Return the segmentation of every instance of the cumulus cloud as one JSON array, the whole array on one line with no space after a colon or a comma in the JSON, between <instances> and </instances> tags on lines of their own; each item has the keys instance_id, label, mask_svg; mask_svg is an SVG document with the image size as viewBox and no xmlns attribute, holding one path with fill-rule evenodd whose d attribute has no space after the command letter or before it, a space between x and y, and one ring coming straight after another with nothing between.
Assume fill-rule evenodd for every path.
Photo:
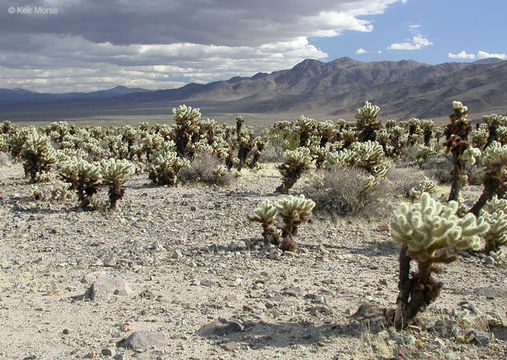
<instances>
[{"instance_id":1,"label":"cumulus cloud","mask_svg":"<svg viewBox=\"0 0 507 360\"><path fill-rule=\"evenodd\" d=\"M448 56L451 59L475 59L475 54L470 54L468 53L464 50L462 50L462 51L456 54L449 53Z\"/></svg>"},{"instance_id":2,"label":"cumulus cloud","mask_svg":"<svg viewBox=\"0 0 507 360\"><path fill-rule=\"evenodd\" d=\"M408 41L400 43L393 43L386 48L389 50L418 50L424 47L429 46L434 44L425 37L420 35L414 35L410 41Z\"/></svg>"},{"instance_id":3,"label":"cumulus cloud","mask_svg":"<svg viewBox=\"0 0 507 360\"><path fill-rule=\"evenodd\" d=\"M481 59L488 58L498 58L504 60L506 60L507 58L507 54L505 53L490 53L483 51L478 51L477 56L477 58Z\"/></svg>"},{"instance_id":4,"label":"cumulus cloud","mask_svg":"<svg viewBox=\"0 0 507 360\"><path fill-rule=\"evenodd\" d=\"M448 55L449 59L466 60L480 59L491 58L496 58L500 59L505 60L507 59L507 54L505 53L490 53L483 51L478 51L477 54L469 53L468 53L464 50L456 54L450 53Z\"/></svg>"},{"instance_id":5,"label":"cumulus cloud","mask_svg":"<svg viewBox=\"0 0 507 360\"><path fill-rule=\"evenodd\" d=\"M362 48L360 48L356 50L356 54L361 55L361 54L365 54L368 52Z\"/></svg>"},{"instance_id":6,"label":"cumulus cloud","mask_svg":"<svg viewBox=\"0 0 507 360\"><path fill-rule=\"evenodd\" d=\"M56 15L37 15L9 14L6 6L0 10L0 73L3 86L21 86L37 90L69 91L78 86L92 90L120 84L157 88L167 88L194 81L206 82L238 75L245 76L260 71L271 71L292 66L306 58L326 59L328 55L309 43L308 38L337 36L346 31L370 32L373 28L372 22L360 18L366 15L381 14L388 6L401 0L281 0L274 2L270 0L239 0L233 1L213 0L65 0L11 0L7 6L50 7L58 10Z\"/></svg>"}]
</instances>

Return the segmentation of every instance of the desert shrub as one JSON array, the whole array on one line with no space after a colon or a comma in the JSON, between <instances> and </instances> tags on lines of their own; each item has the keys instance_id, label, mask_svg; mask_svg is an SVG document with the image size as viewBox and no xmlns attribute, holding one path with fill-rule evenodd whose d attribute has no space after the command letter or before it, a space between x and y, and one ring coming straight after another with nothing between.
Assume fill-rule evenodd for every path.
<instances>
[{"instance_id":1,"label":"desert shrub","mask_svg":"<svg viewBox=\"0 0 507 360\"><path fill-rule=\"evenodd\" d=\"M392 319L397 330L403 328L412 322L416 315L437 298L442 287L442 283L432 278L433 273L439 274L443 271L437 264L449 263L457 260L457 255L451 255L447 252L447 248L463 249L478 248L480 244L480 236L488 230L489 226L482 218L477 219L473 214L467 214L464 218L457 217L458 204L455 200L445 204L433 200L428 193L423 193L418 202L411 204L402 204L395 219L391 223L391 232L393 241L401 245L400 255L399 294L397 300L397 306ZM411 261L417 262L417 272L410 272Z\"/></svg>"},{"instance_id":2,"label":"desert shrub","mask_svg":"<svg viewBox=\"0 0 507 360\"><path fill-rule=\"evenodd\" d=\"M437 180L441 184L449 184L452 179L452 174L453 164L450 158L447 154L441 153L423 163L422 163L420 167L428 177Z\"/></svg>"},{"instance_id":3,"label":"desert shrub","mask_svg":"<svg viewBox=\"0 0 507 360\"><path fill-rule=\"evenodd\" d=\"M409 166L411 167L392 167L387 173L386 178L390 183L392 187L394 194L398 194L408 199L411 197L411 190L419 184L426 176L424 172L416 168Z\"/></svg>"},{"instance_id":4,"label":"desert shrub","mask_svg":"<svg viewBox=\"0 0 507 360\"><path fill-rule=\"evenodd\" d=\"M183 168L179 174L179 179L183 184L200 183L208 185L228 186L237 178L230 172L226 170L228 169L223 165L221 160L216 156L207 152L203 152L196 155L189 165L189 167Z\"/></svg>"},{"instance_id":5,"label":"desert shrub","mask_svg":"<svg viewBox=\"0 0 507 360\"><path fill-rule=\"evenodd\" d=\"M328 170L320 170L316 175L315 179L312 184L306 187L303 191L304 194L315 201L315 211L331 215L346 216L361 216L370 217L389 213L391 206L389 201L392 196L392 188L387 181L381 181L372 187L372 176L362 169L346 167L335 167Z\"/></svg>"}]
</instances>

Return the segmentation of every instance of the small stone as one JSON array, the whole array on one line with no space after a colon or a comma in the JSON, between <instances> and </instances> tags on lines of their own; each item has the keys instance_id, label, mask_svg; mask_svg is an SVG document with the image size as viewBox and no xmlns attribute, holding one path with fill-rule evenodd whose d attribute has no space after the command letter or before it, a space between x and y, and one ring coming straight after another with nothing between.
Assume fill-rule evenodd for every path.
<instances>
[{"instance_id":1,"label":"small stone","mask_svg":"<svg viewBox=\"0 0 507 360\"><path fill-rule=\"evenodd\" d=\"M114 356L113 360L127 360L126 354L120 353L122 354L118 354Z\"/></svg>"},{"instance_id":2,"label":"small stone","mask_svg":"<svg viewBox=\"0 0 507 360\"><path fill-rule=\"evenodd\" d=\"M302 295L302 289L297 287L290 287L283 289L283 290L282 294L285 295L297 297Z\"/></svg>"},{"instance_id":3,"label":"small stone","mask_svg":"<svg viewBox=\"0 0 507 360\"><path fill-rule=\"evenodd\" d=\"M96 356L95 352L91 351L93 352L88 353L83 356L84 359L94 359Z\"/></svg>"},{"instance_id":4,"label":"small stone","mask_svg":"<svg viewBox=\"0 0 507 360\"><path fill-rule=\"evenodd\" d=\"M90 299L95 301L100 300L107 300L111 295L127 296L128 292L126 284L124 280L119 278L113 278L106 276L104 276L97 279L91 286L88 292Z\"/></svg>"},{"instance_id":5,"label":"small stone","mask_svg":"<svg viewBox=\"0 0 507 360\"><path fill-rule=\"evenodd\" d=\"M234 351L238 349L239 349L240 345L238 343L234 342L229 342L222 346L228 351Z\"/></svg>"},{"instance_id":6,"label":"small stone","mask_svg":"<svg viewBox=\"0 0 507 360\"><path fill-rule=\"evenodd\" d=\"M486 256L484 259L484 265L488 265L493 266L495 265L495 259L491 256Z\"/></svg>"},{"instance_id":7,"label":"small stone","mask_svg":"<svg viewBox=\"0 0 507 360\"><path fill-rule=\"evenodd\" d=\"M105 348L101 350L102 355L107 356L113 356L114 354L114 350L109 348Z\"/></svg>"},{"instance_id":8,"label":"small stone","mask_svg":"<svg viewBox=\"0 0 507 360\"><path fill-rule=\"evenodd\" d=\"M436 338L436 339L428 344L427 347L430 349L438 351L443 351L445 348L445 342L442 340L438 338Z\"/></svg>"},{"instance_id":9,"label":"small stone","mask_svg":"<svg viewBox=\"0 0 507 360\"><path fill-rule=\"evenodd\" d=\"M115 267L117 263L116 259L112 258L110 258L105 260L104 261L104 267Z\"/></svg>"},{"instance_id":10,"label":"small stone","mask_svg":"<svg viewBox=\"0 0 507 360\"><path fill-rule=\"evenodd\" d=\"M231 285L234 287L236 287L242 284L242 279L240 278L235 279L234 281Z\"/></svg>"},{"instance_id":11,"label":"small stone","mask_svg":"<svg viewBox=\"0 0 507 360\"><path fill-rule=\"evenodd\" d=\"M141 331L137 331L131 334L126 340L122 342L121 346L128 349L143 349L148 347L155 346L159 347L167 344L167 340L162 336L157 334L150 331L142 330Z\"/></svg>"},{"instance_id":12,"label":"small stone","mask_svg":"<svg viewBox=\"0 0 507 360\"><path fill-rule=\"evenodd\" d=\"M184 256L183 255L180 250L176 250L172 253L171 258L179 260L180 259Z\"/></svg>"},{"instance_id":13,"label":"small stone","mask_svg":"<svg viewBox=\"0 0 507 360\"><path fill-rule=\"evenodd\" d=\"M484 346L488 346L491 341L491 334L473 329L467 333L465 338L468 343L472 343L478 345Z\"/></svg>"},{"instance_id":14,"label":"small stone","mask_svg":"<svg viewBox=\"0 0 507 360\"><path fill-rule=\"evenodd\" d=\"M201 327L198 332L204 335L210 334L217 335L221 336L236 332L240 332L244 330L243 324L237 321L223 319L219 319Z\"/></svg>"},{"instance_id":15,"label":"small stone","mask_svg":"<svg viewBox=\"0 0 507 360\"><path fill-rule=\"evenodd\" d=\"M66 328L65 330L64 328L63 332L62 330L63 334L67 334L65 335L70 334L70 330Z\"/></svg>"}]
</instances>

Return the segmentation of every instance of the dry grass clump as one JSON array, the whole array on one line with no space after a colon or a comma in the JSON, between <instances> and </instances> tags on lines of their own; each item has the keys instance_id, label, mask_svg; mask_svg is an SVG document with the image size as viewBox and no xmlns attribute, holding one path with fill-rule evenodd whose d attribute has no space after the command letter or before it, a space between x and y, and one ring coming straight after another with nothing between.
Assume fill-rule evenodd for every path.
<instances>
[{"instance_id":1,"label":"dry grass clump","mask_svg":"<svg viewBox=\"0 0 507 360\"><path fill-rule=\"evenodd\" d=\"M389 183L385 180L381 180L378 184L371 186L371 177L366 171L356 168L350 168L336 167L329 170L322 170L316 173L315 181L304 189L304 194L315 201L316 205L314 211L330 215L347 216L363 216L369 218L379 216L385 216L392 210L391 200L393 196L393 190Z\"/></svg>"},{"instance_id":2,"label":"dry grass clump","mask_svg":"<svg viewBox=\"0 0 507 360\"><path fill-rule=\"evenodd\" d=\"M181 170L178 179L182 184L201 183L208 185L228 186L237 179L233 174L226 170L219 158L212 154L208 153L200 153L190 162L190 166Z\"/></svg>"},{"instance_id":3,"label":"dry grass clump","mask_svg":"<svg viewBox=\"0 0 507 360\"><path fill-rule=\"evenodd\" d=\"M394 193L402 196L406 198L410 198L410 190L419 184L426 176L425 172L413 167L391 167L387 173L386 178L391 184Z\"/></svg>"}]
</instances>

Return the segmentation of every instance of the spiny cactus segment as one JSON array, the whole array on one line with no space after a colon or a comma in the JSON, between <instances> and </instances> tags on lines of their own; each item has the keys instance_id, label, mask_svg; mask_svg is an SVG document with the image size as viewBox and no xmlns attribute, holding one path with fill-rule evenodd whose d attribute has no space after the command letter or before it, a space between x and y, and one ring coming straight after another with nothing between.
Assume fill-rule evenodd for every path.
<instances>
[{"instance_id":1,"label":"spiny cactus segment","mask_svg":"<svg viewBox=\"0 0 507 360\"><path fill-rule=\"evenodd\" d=\"M190 166L189 160L178 157L176 152L163 150L154 152L153 157L147 169L150 180L159 185L167 185L172 186L176 185L179 172L183 169Z\"/></svg>"}]
</instances>

